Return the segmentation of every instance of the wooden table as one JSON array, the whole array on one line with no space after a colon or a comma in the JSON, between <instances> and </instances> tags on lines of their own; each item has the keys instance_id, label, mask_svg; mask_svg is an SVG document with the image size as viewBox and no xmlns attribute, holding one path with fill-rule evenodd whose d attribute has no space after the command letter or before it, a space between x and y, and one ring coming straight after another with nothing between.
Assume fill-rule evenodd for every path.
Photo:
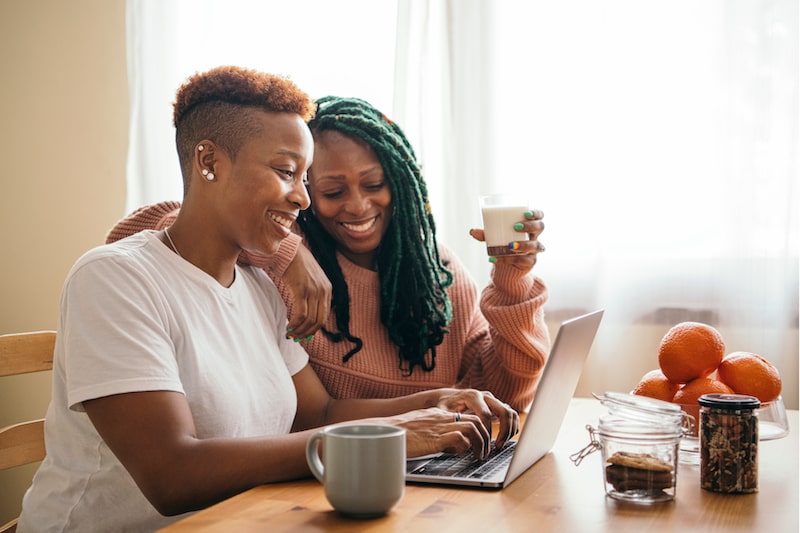
<instances>
[{"instance_id":1,"label":"wooden table","mask_svg":"<svg viewBox=\"0 0 800 533\"><path fill-rule=\"evenodd\" d=\"M679 466L676 501L648 506L617 502L604 495L600 452L590 455L577 468L568 457L589 443L586 424L596 426L598 418L606 410L595 399L576 399L572 402L553 451L502 491L408 485L403 500L385 517L368 520L349 519L337 514L326 500L322 487L315 479L256 487L182 520L161 531L170 532L224 531L239 532L352 531L466 533L474 531L507 532L582 532L610 531L616 533L649 531L668 532L798 532L798 410L789 411L790 434L785 438L761 442L759 448L759 492L745 495L723 495L702 490L699 483L699 466L683 464Z\"/></svg>"}]
</instances>

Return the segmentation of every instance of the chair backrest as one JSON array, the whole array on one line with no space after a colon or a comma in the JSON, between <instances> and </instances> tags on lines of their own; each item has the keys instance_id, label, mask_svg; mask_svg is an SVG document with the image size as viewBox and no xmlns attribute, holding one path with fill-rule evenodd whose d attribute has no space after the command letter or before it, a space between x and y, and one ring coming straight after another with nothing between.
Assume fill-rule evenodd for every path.
<instances>
[{"instance_id":1,"label":"chair backrest","mask_svg":"<svg viewBox=\"0 0 800 533\"><path fill-rule=\"evenodd\" d=\"M23 333L0 335L0 376L18 375L52 370L54 349L56 334L53 330ZM20 423L0 428L0 470L3 470L44 460L45 455L44 430L44 418ZM16 519L0 527L0 533L10 533L16 531Z\"/></svg>"}]
</instances>

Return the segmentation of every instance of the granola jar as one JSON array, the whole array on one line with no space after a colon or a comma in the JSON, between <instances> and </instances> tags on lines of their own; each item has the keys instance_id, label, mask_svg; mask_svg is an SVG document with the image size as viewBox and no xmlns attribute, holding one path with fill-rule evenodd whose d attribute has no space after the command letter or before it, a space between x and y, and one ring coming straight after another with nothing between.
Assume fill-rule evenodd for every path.
<instances>
[{"instance_id":1,"label":"granola jar","mask_svg":"<svg viewBox=\"0 0 800 533\"><path fill-rule=\"evenodd\" d=\"M687 417L678 405L646 397L623 393L608 392L603 396L596 396L608 409L608 413L600 417L597 428L587 426L591 439L590 444L571 458L576 465L585 457L597 449L602 452L603 479L606 495L612 499L643 504L671 501L675 497L680 438L689 430Z\"/></svg>"},{"instance_id":2,"label":"granola jar","mask_svg":"<svg viewBox=\"0 0 800 533\"><path fill-rule=\"evenodd\" d=\"M758 411L761 402L756 398L751 396L731 394L706 394L697 399L700 406L700 479L702 488L711 491L725 493L751 493L758 491L758 444L759 438Z\"/></svg>"}]
</instances>

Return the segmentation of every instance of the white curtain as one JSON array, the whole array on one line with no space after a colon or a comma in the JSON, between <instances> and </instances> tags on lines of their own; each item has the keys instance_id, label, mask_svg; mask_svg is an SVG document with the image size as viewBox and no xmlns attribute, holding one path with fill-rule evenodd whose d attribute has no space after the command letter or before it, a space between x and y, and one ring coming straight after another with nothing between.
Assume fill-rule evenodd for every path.
<instances>
[{"instance_id":1,"label":"white curtain","mask_svg":"<svg viewBox=\"0 0 800 533\"><path fill-rule=\"evenodd\" d=\"M180 180L172 140L170 103L181 80L194 72L227 62L289 75L313 96L332 94L360 96L389 112L408 134L423 164L441 240L456 251L482 285L490 272L483 248L467 235L469 227L481 226L476 197L482 192L513 191L546 212L545 252L535 270L551 287L547 312L552 324L581 311L604 307L607 312L578 392L630 389L635 377L654 367L658 342L671 324L684 320L706 321L719 328L729 349L759 352L777 364L784 378L786 403L797 408L798 328L798 10L797 0L545 1L515 0L447 0L246 2L227 0L128 0L132 116L128 208L180 196Z\"/></svg>"},{"instance_id":2,"label":"white curtain","mask_svg":"<svg viewBox=\"0 0 800 533\"><path fill-rule=\"evenodd\" d=\"M288 76L314 98L330 94L362 97L387 110L392 106L396 7L394 1L348 0L306 0L289 2L282 0L127 0L127 37L131 110L127 209L132 210L142 205L163 200L182 199L182 185L174 141L172 106L177 88L191 75L222 65L238 65Z\"/></svg>"},{"instance_id":3,"label":"white curtain","mask_svg":"<svg viewBox=\"0 0 800 533\"><path fill-rule=\"evenodd\" d=\"M622 389L631 382L624 369L632 366L631 352L641 353L639 372L653 367L658 342L668 326L682 320L699 320L719 327L729 349L759 352L780 366L793 405L797 403L798 343L798 3L790 0L677 0L665 2L567 0L560 2L498 2L498 66L498 111L506 124L498 129L498 173L514 188L545 210L548 227L542 238L549 248L537 269L550 284L553 309L607 308L594 356L582 382L595 392L603 385Z\"/></svg>"},{"instance_id":4,"label":"white curtain","mask_svg":"<svg viewBox=\"0 0 800 533\"><path fill-rule=\"evenodd\" d=\"M481 227L477 197L501 189L504 180L496 174L493 142L496 135L493 120L496 116L493 78L494 58L494 3L481 0L447 0L437 1L399 0L398 9L394 107L395 119L401 124L417 150L429 188L439 239L454 250L484 285L488 278L488 266L485 248L468 236L469 227Z\"/></svg>"}]
</instances>

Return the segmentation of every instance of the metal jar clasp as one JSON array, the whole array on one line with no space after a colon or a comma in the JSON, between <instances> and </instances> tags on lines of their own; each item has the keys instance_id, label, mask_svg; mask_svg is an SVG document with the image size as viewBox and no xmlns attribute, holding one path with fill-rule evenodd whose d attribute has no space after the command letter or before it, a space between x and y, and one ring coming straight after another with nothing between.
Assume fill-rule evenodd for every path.
<instances>
[{"instance_id":1,"label":"metal jar clasp","mask_svg":"<svg viewBox=\"0 0 800 533\"><path fill-rule=\"evenodd\" d=\"M588 424L586 427L590 437L590 443L580 450L570 456L570 460L577 466L589 455L598 450L602 449L602 445L595 436L595 428Z\"/></svg>"}]
</instances>

